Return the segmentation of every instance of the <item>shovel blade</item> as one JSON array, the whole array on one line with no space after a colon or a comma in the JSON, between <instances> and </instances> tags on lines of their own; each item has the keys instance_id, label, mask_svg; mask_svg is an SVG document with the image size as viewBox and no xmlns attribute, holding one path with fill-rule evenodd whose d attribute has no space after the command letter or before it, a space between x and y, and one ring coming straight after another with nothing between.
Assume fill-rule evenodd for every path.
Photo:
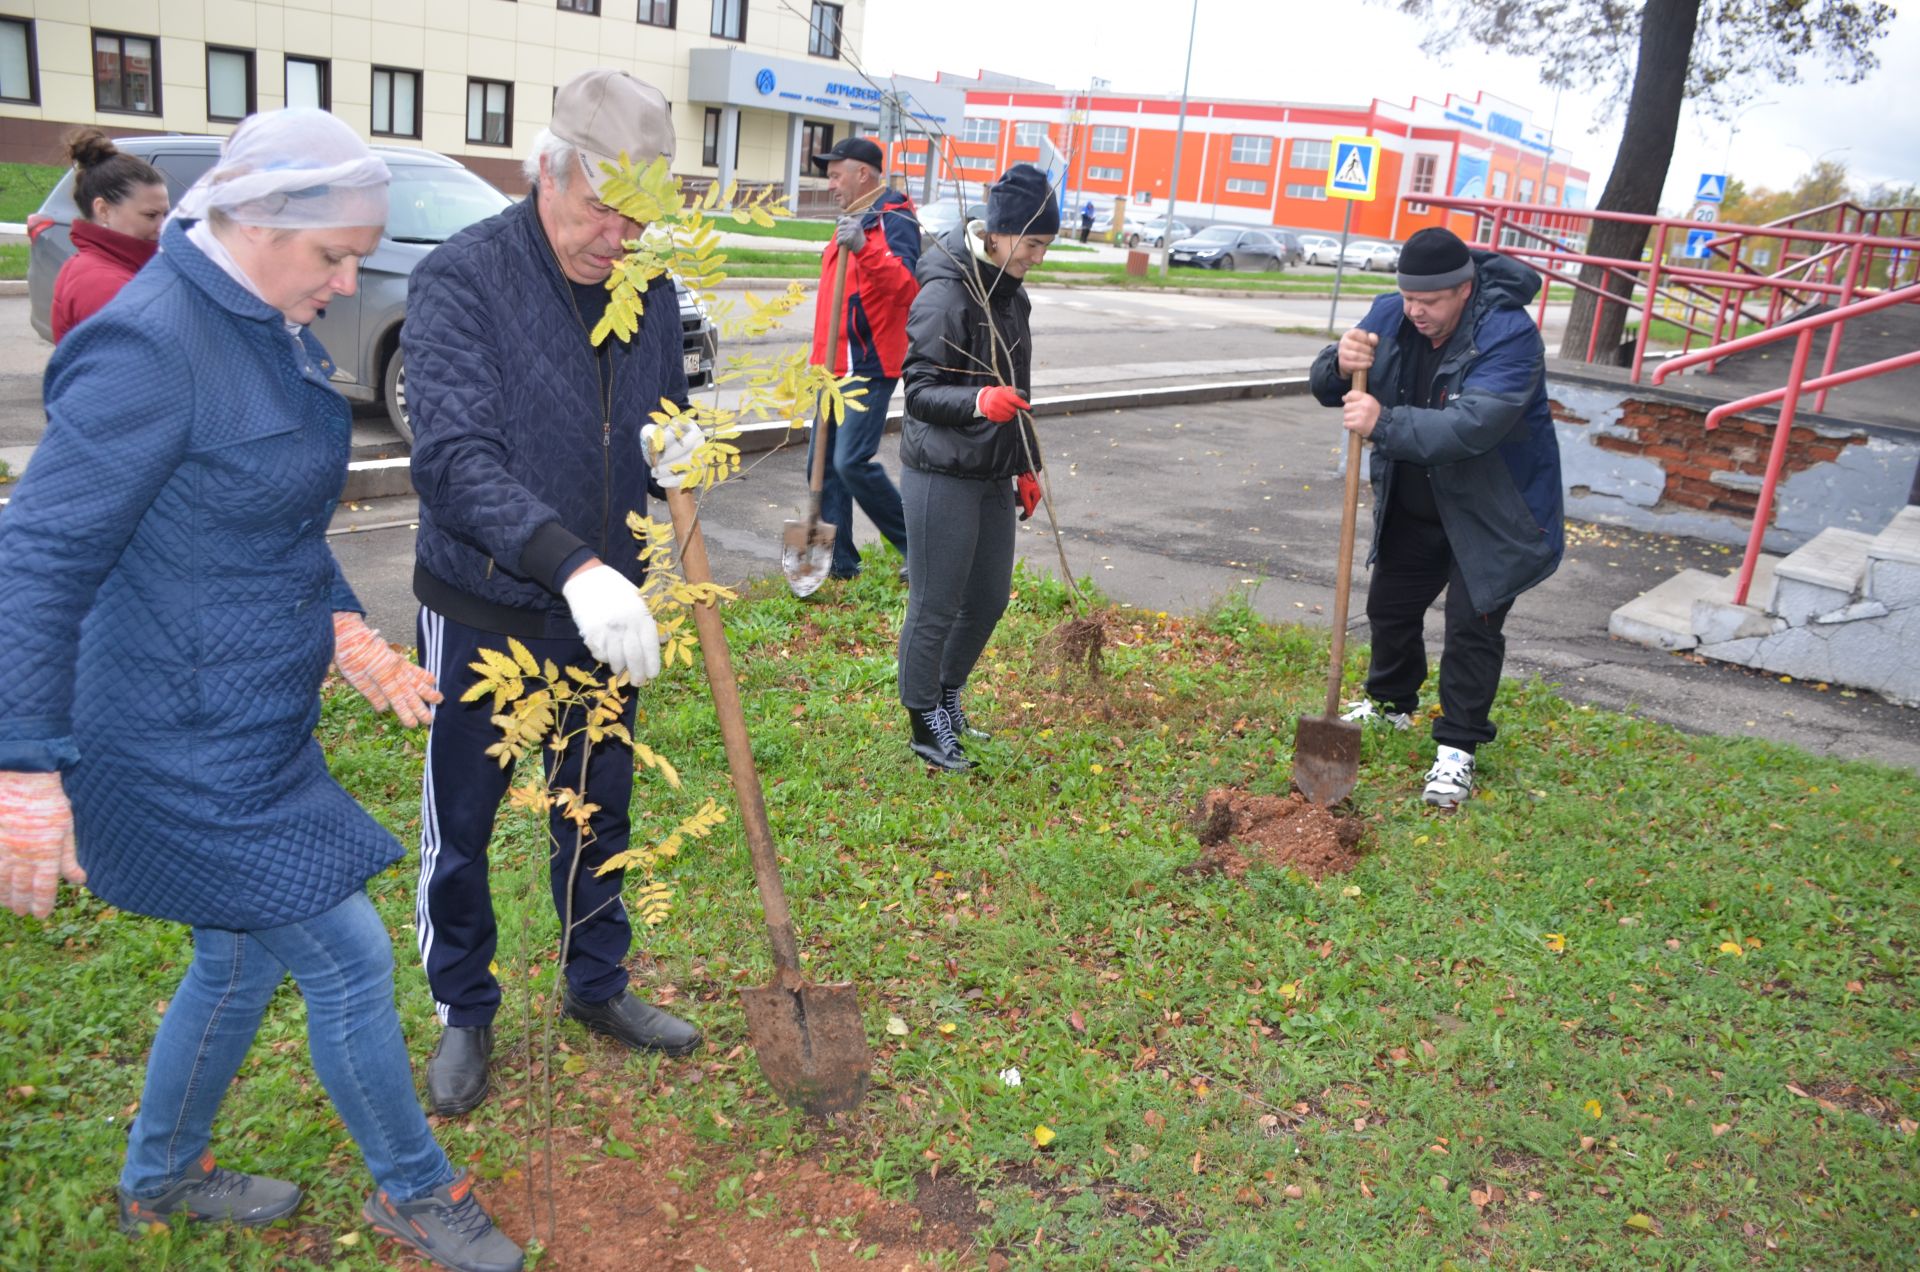
<instances>
[{"instance_id":1,"label":"shovel blade","mask_svg":"<svg viewBox=\"0 0 1920 1272\"><path fill-rule=\"evenodd\" d=\"M1298 720L1295 742L1292 784L1309 802L1325 807L1337 804L1351 793L1357 783L1361 747L1362 729L1360 724L1322 716L1310 716Z\"/></svg>"},{"instance_id":2,"label":"shovel blade","mask_svg":"<svg viewBox=\"0 0 1920 1272\"><path fill-rule=\"evenodd\" d=\"M872 1062L855 988L851 982L823 985L801 982L791 989L776 976L774 981L764 987L746 987L740 991L752 1046L770 1087L783 1102L812 1116L823 1117L857 1108L867 1088Z\"/></svg>"},{"instance_id":3,"label":"shovel blade","mask_svg":"<svg viewBox=\"0 0 1920 1272\"><path fill-rule=\"evenodd\" d=\"M794 596L802 598L812 595L827 578L831 568L836 529L831 524L815 520L810 522L789 520L784 523L783 536L782 567Z\"/></svg>"}]
</instances>

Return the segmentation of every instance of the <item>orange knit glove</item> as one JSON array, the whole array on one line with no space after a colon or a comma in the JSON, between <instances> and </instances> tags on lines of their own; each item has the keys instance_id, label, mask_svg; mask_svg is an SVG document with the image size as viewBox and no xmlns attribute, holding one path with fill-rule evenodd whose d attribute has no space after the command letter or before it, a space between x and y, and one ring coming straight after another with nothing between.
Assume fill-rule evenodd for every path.
<instances>
[{"instance_id":1,"label":"orange knit glove","mask_svg":"<svg viewBox=\"0 0 1920 1272\"><path fill-rule=\"evenodd\" d=\"M361 614L341 610L334 613L335 663L341 674L377 710L392 710L403 724L411 727L429 722L431 715L430 705L443 701L432 674L404 658L367 626Z\"/></svg>"},{"instance_id":2,"label":"orange knit glove","mask_svg":"<svg viewBox=\"0 0 1920 1272\"><path fill-rule=\"evenodd\" d=\"M53 909L59 876L77 885L84 884L87 876L77 863L70 806L59 773L0 771L0 898L14 913L47 917Z\"/></svg>"}]
</instances>

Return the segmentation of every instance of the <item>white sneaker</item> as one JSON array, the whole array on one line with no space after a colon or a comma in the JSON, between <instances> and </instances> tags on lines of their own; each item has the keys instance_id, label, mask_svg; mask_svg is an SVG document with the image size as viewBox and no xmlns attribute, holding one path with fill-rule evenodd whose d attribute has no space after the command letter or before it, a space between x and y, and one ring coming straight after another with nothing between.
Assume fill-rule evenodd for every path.
<instances>
[{"instance_id":1,"label":"white sneaker","mask_svg":"<svg viewBox=\"0 0 1920 1272\"><path fill-rule=\"evenodd\" d=\"M1411 729L1413 721L1410 713L1384 710L1370 698L1351 702L1339 718L1345 722L1361 724L1366 727L1389 728L1395 731L1407 731Z\"/></svg>"},{"instance_id":2,"label":"white sneaker","mask_svg":"<svg viewBox=\"0 0 1920 1272\"><path fill-rule=\"evenodd\" d=\"M1453 809L1471 795L1475 761L1471 753L1452 747L1442 745L1438 748L1435 762L1426 775L1424 799L1427 804L1446 809Z\"/></svg>"}]
</instances>

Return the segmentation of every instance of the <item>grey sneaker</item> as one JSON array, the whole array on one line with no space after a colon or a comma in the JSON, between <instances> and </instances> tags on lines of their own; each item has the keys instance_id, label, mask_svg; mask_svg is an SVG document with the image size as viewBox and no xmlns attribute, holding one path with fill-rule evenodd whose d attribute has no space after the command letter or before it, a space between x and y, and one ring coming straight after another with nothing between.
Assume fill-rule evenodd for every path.
<instances>
[{"instance_id":1,"label":"grey sneaker","mask_svg":"<svg viewBox=\"0 0 1920 1272\"><path fill-rule=\"evenodd\" d=\"M1469 797L1472 791L1475 761L1472 753L1444 745L1438 748L1435 763L1426 775L1426 784L1423 797L1426 803L1444 809L1455 808Z\"/></svg>"},{"instance_id":2,"label":"grey sneaker","mask_svg":"<svg viewBox=\"0 0 1920 1272\"><path fill-rule=\"evenodd\" d=\"M1361 724L1365 727L1390 729L1394 731L1409 731L1413 724L1412 714L1384 709L1371 699L1363 699L1348 704L1347 708L1339 718L1345 722Z\"/></svg>"},{"instance_id":3,"label":"grey sneaker","mask_svg":"<svg viewBox=\"0 0 1920 1272\"><path fill-rule=\"evenodd\" d=\"M414 1201L396 1202L383 1190L375 1192L363 1206L362 1217L379 1234L398 1240L436 1265L458 1272L520 1272L525 1263L522 1249L501 1232L471 1192L471 1173L463 1172L453 1180Z\"/></svg>"},{"instance_id":4,"label":"grey sneaker","mask_svg":"<svg viewBox=\"0 0 1920 1272\"><path fill-rule=\"evenodd\" d=\"M123 1190L119 1192L119 1221L122 1232L135 1236L155 1225L164 1225L177 1215L192 1220L222 1222L240 1226L262 1226L291 1214L299 1205L303 1194L297 1186L284 1181L218 1168L211 1151L204 1153L180 1180L159 1196L149 1199L135 1198Z\"/></svg>"}]
</instances>

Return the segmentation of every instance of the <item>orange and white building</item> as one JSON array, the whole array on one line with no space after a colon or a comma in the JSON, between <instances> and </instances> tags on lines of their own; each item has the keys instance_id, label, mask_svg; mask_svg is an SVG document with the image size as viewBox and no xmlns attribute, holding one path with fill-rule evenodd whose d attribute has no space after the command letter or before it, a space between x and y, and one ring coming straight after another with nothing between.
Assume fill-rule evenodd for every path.
<instances>
[{"instance_id":1,"label":"orange and white building","mask_svg":"<svg viewBox=\"0 0 1920 1272\"><path fill-rule=\"evenodd\" d=\"M1421 227L1444 224L1472 238L1472 217L1424 205L1417 196L1427 193L1538 203L1543 213L1530 221L1552 233L1571 233L1571 225L1547 209L1585 206L1589 176L1521 106L1484 94L1397 104L1379 99L1360 105L1189 99L1181 153L1177 215L1184 219L1339 233L1346 207L1326 194L1327 169L1334 136L1370 135L1382 143L1377 199L1354 206L1354 237L1402 241ZM1102 213L1124 200L1130 221L1166 212L1171 193L1179 99L1082 93L995 81L990 74L969 82L942 75L940 85L967 88L964 122L941 146L940 182L985 183L1013 162L1042 162L1042 138L1068 160L1067 197L1070 210L1090 199ZM893 157L897 170L910 179L924 176L925 142L907 141Z\"/></svg>"}]
</instances>

